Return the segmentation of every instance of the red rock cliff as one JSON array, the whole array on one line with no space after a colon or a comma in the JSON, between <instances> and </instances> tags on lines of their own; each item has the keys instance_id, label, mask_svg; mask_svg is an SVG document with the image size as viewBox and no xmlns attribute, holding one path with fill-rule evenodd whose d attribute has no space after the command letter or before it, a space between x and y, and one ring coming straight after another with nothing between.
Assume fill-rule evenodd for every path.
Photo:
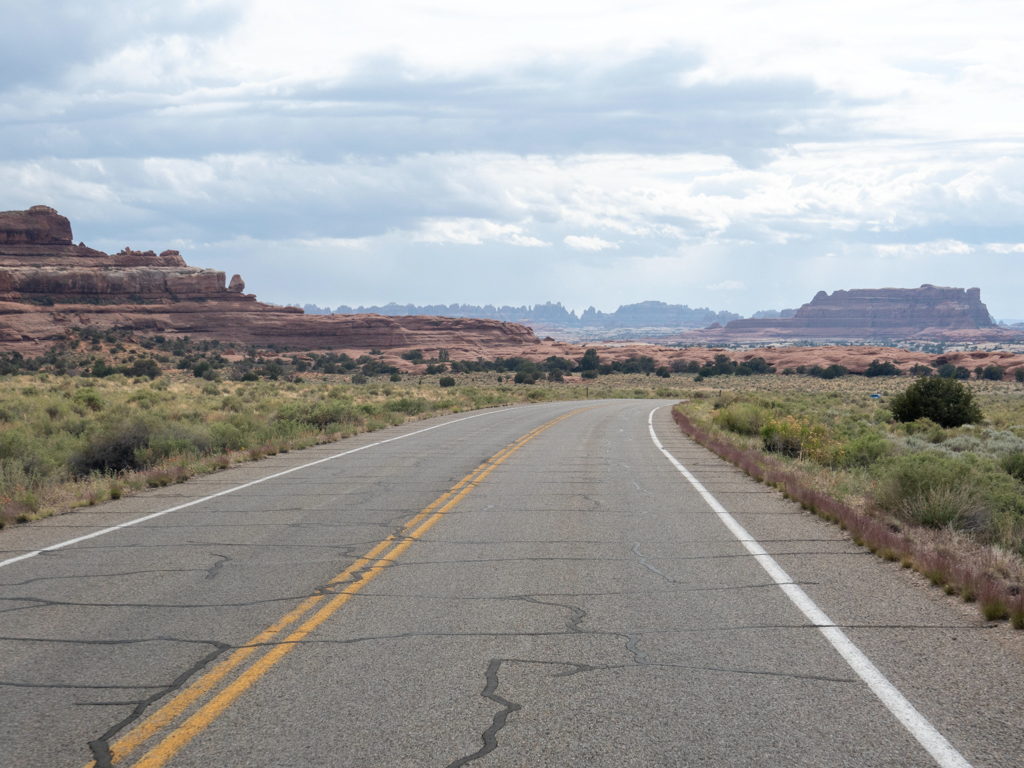
<instances>
[{"instance_id":1,"label":"red rock cliff","mask_svg":"<svg viewBox=\"0 0 1024 768\"><path fill-rule=\"evenodd\" d=\"M116 327L266 345L274 343L301 348L382 348L458 346L468 353L485 354L489 348L521 347L540 343L530 329L517 324L490 320L423 317L384 317L373 315L305 316L301 309L264 304L244 292L244 281L236 274L227 286L225 272L188 266L177 251L141 252L126 248L115 255L73 244L70 221L47 206L36 206L26 211L0 212L0 348L40 349L70 326Z\"/></svg>"},{"instance_id":2,"label":"red rock cliff","mask_svg":"<svg viewBox=\"0 0 1024 768\"><path fill-rule=\"evenodd\" d=\"M821 290L810 303L802 306L793 318L756 320L750 319L731 321L723 333L734 335L761 335L777 337L816 337L862 339L930 336L939 338L965 332L983 335L1001 332L993 322L985 305L981 301L979 288L962 289L924 285L916 289L891 288L836 291L830 295Z\"/></svg>"}]
</instances>

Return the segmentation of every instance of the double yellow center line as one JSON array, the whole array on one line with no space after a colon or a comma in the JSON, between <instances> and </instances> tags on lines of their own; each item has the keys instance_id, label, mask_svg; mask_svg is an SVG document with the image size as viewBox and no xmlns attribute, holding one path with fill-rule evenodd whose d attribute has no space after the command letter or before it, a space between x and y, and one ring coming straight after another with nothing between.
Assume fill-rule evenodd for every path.
<instances>
[{"instance_id":1,"label":"double yellow center line","mask_svg":"<svg viewBox=\"0 0 1024 768\"><path fill-rule=\"evenodd\" d=\"M308 597L295 608L176 695L159 709L109 746L113 764L119 762L161 733L188 710L196 710L168 733L135 763L135 768L160 768L226 710L235 700L348 601L357 592L397 558L481 483L490 473L524 445L554 425L586 409L582 408L558 417L529 432L484 462L408 522L399 533L390 535L330 581L327 588L348 584L338 592L329 591ZM268 647L269 651L232 679L231 673L240 668L247 659ZM283 638L278 636L303 619L302 623ZM215 694L199 707L194 707L211 694ZM85 768L96 768L93 760Z\"/></svg>"}]
</instances>

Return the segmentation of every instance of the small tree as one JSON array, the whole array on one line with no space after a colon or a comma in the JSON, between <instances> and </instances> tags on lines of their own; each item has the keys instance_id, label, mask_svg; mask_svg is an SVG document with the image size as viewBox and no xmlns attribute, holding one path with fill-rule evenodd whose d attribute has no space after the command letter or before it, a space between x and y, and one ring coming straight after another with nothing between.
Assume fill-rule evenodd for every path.
<instances>
[{"instance_id":1,"label":"small tree","mask_svg":"<svg viewBox=\"0 0 1024 768\"><path fill-rule=\"evenodd\" d=\"M957 427L968 423L977 423L983 419L979 406L974 401L973 392L955 379L932 377L920 379L911 385L902 393L895 395L890 402L890 409L895 419L901 422L911 422L923 418L928 418L945 428Z\"/></svg>"},{"instance_id":2,"label":"small tree","mask_svg":"<svg viewBox=\"0 0 1024 768\"><path fill-rule=\"evenodd\" d=\"M1017 368L1014 373L1016 382L1024 383L1024 366Z\"/></svg>"},{"instance_id":3,"label":"small tree","mask_svg":"<svg viewBox=\"0 0 1024 768\"><path fill-rule=\"evenodd\" d=\"M878 359L874 359L867 367L863 374L867 377L900 376L900 371L894 363L887 361L883 363Z\"/></svg>"},{"instance_id":4,"label":"small tree","mask_svg":"<svg viewBox=\"0 0 1024 768\"><path fill-rule=\"evenodd\" d=\"M582 371L597 371L599 365L600 359L597 353L596 349L590 348L585 353L583 357L579 362L579 366Z\"/></svg>"},{"instance_id":5,"label":"small tree","mask_svg":"<svg viewBox=\"0 0 1024 768\"><path fill-rule=\"evenodd\" d=\"M985 379L997 381L1002 381L1005 371L1004 367L992 364L992 365L986 366L982 374Z\"/></svg>"}]
</instances>

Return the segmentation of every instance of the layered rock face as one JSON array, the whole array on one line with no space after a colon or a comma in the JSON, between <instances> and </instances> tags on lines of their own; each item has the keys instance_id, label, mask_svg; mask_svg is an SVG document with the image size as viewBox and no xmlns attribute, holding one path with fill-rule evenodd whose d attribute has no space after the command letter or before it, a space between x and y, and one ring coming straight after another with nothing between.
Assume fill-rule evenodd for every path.
<instances>
[{"instance_id":1,"label":"layered rock face","mask_svg":"<svg viewBox=\"0 0 1024 768\"><path fill-rule=\"evenodd\" d=\"M225 272L188 266L177 250L136 252L128 247L115 255L73 244L70 220L44 205L24 211L0 212L0 349L40 350L71 326L114 327L264 345L274 343L301 348L357 349L443 346L462 349L465 354L483 354L492 347L518 347L540 343L530 330L520 325L489 320L426 317L336 316L306 316L300 308L270 306L245 293L245 282L236 274L227 284Z\"/></svg>"},{"instance_id":2,"label":"layered rock face","mask_svg":"<svg viewBox=\"0 0 1024 768\"><path fill-rule=\"evenodd\" d=\"M792 318L750 319L731 321L722 332L731 335L812 338L875 339L882 338L956 338L962 336L984 338L1001 332L991 318L986 306L981 301L979 288L962 289L924 285L916 289L889 288L826 292L820 291L811 302L802 306Z\"/></svg>"}]
</instances>

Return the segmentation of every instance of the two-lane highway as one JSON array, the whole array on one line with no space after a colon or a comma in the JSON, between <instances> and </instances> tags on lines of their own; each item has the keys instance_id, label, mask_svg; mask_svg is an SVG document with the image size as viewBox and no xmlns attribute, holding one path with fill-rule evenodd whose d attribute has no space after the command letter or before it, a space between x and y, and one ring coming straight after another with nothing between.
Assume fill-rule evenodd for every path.
<instances>
[{"instance_id":1,"label":"two-lane highway","mask_svg":"<svg viewBox=\"0 0 1024 768\"><path fill-rule=\"evenodd\" d=\"M604 401L507 408L434 419L241 466L184 484L0 533L0 669L0 766L288 766L609 766L788 765L839 766L1022 765L1024 708L1021 638L922 584L919 578L856 547L838 529L812 517L686 439L670 419L668 402Z\"/></svg>"}]
</instances>

